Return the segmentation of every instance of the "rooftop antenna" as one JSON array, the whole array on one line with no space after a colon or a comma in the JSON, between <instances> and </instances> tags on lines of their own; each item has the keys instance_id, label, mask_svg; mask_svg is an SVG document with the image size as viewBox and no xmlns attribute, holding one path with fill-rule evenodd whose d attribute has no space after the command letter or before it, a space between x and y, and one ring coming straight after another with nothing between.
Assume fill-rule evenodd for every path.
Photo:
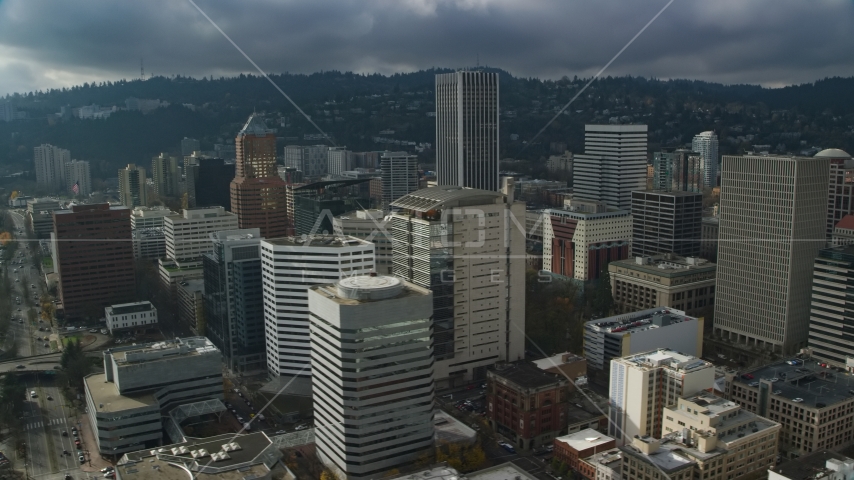
<instances>
[{"instance_id":1,"label":"rooftop antenna","mask_svg":"<svg viewBox=\"0 0 854 480\"><path fill-rule=\"evenodd\" d=\"M143 58L141 56L140 63L141 80L143 80L145 79L144 68Z\"/></svg>"}]
</instances>

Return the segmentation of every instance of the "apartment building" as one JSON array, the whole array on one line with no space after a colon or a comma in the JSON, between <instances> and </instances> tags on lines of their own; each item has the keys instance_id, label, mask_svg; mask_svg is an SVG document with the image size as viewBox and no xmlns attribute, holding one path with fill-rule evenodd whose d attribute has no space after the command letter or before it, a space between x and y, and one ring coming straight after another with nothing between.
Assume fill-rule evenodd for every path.
<instances>
[{"instance_id":1,"label":"apartment building","mask_svg":"<svg viewBox=\"0 0 854 480\"><path fill-rule=\"evenodd\" d=\"M432 292L395 277L372 274L345 278L334 284L314 286L308 290L312 376L312 394L316 423L325 427L315 430L318 457L344 479L377 478L392 469L409 464L431 450L434 442L433 415L434 386L431 336Z\"/></svg>"},{"instance_id":2,"label":"apartment building","mask_svg":"<svg viewBox=\"0 0 854 480\"><path fill-rule=\"evenodd\" d=\"M535 365L524 361L510 363L498 363L487 371L487 390L486 394L487 418L493 430L511 442L519 449L530 450L550 443L563 431L566 424L570 387L570 381L561 374L547 372Z\"/></svg>"},{"instance_id":3,"label":"apartment building","mask_svg":"<svg viewBox=\"0 0 854 480\"><path fill-rule=\"evenodd\" d=\"M543 269L556 274L582 281L594 280L598 279L606 266L611 262L628 258L633 226L631 213L627 210L616 210L600 202L589 202L572 199L566 201L564 209L548 209L543 212Z\"/></svg>"},{"instance_id":4,"label":"apartment building","mask_svg":"<svg viewBox=\"0 0 854 480\"><path fill-rule=\"evenodd\" d=\"M618 445L628 445L635 436L651 436L657 438L661 437L663 419L662 412L665 407L676 403L679 398L695 394L706 389L713 387L715 378L714 365L691 355L687 355L665 348L655 350L611 360L611 368L609 392L610 418L608 434L616 439Z\"/></svg>"},{"instance_id":5,"label":"apartment building","mask_svg":"<svg viewBox=\"0 0 854 480\"><path fill-rule=\"evenodd\" d=\"M500 192L453 186L441 186L419 190L397 200L392 206L400 209L391 215L390 224L393 246L393 273L399 277L433 291L434 353L436 360L436 382L443 387L462 384L486 378L486 369L497 362L521 360L524 356L525 234L512 219L524 223L525 205L514 201L513 178L505 178Z\"/></svg>"},{"instance_id":6,"label":"apartment building","mask_svg":"<svg viewBox=\"0 0 854 480\"><path fill-rule=\"evenodd\" d=\"M128 164L126 168L118 169L119 197L122 205L131 208L139 206L146 206L148 202L146 182L146 173L144 167L133 164Z\"/></svg>"},{"instance_id":7,"label":"apartment building","mask_svg":"<svg viewBox=\"0 0 854 480\"><path fill-rule=\"evenodd\" d=\"M650 257L638 257L612 262L608 265L614 302L618 311L629 312L666 306L695 315L714 306L716 271L716 265L704 259L695 257L683 257L671 254L661 254Z\"/></svg>"},{"instance_id":8,"label":"apartment building","mask_svg":"<svg viewBox=\"0 0 854 480\"><path fill-rule=\"evenodd\" d=\"M69 150L60 148L49 144L44 144L34 148L34 168L36 176L36 184L54 192L57 192L65 189L65 167L66 163L71 162L71 155Z\"/></svg>"},{"instance_id":9,"label":"apartment building","mask_svg":"<svg viewBox=\"0 0 854 480\"><path fill-rule=\"evenodd\" d=\"M726 374L725 383L727 398L751 412L781 424L779 452L786 458L796 458L817 451L832 449L850 443L854 437L854 394L849 384L854 378L853 374L824 367L812 359L790 358L755 369Z\"/></svg>"},{"instance_id":10,"label":"apartment building","mask_svg":"<svg viewBox=\"0 0 854 480\"><path fill-rule=\"evenodd\" d=\"M588 321L584 326L584 354L591 369L608 370L612 359L649 351L658 348L667 348L698 357L702 357L703 329L704 319L687 316L683 311L667 307L660 307Z\"/></svg>"},{"instance_id":11,"label":"apartment building","mask_svg":"<svg viewBox=\"0 0 854 480\"><path fill-rule=\"evenodd\" d=\"M409 154L405 152L384 152L380 158L382 174L382 202L386 211L394 201L402 197L419 189L419 182L418 159L417 155Z\"/></svg>"},{"instance_id":12,"label":"apartment building","mask_svg":"<svg viewBox=\"0 0 854 480\"><path fill-rule=\"evenodd\" d=\"M325 145L302 146L296 145L289 145L284 147L284 166L294 168L299 171L301 171L306 178L318 179L328 173L329 146Z\"/></svg>"},{"instance_id":13,"label":"apartment building","mask_svg":"<svg viewBox=\"0 0 854 480\"><path fill-rule=\"evenodd\" d=\"M261 254L267 369L272 376L311 376L311 350L309 342L309 318L308 289L314 285L331 283L350 276L367 275L374 269L374 245L364 240L345 236L319 235L313 236L266 239L261 242Z\"/></svg>"}]
</instances>

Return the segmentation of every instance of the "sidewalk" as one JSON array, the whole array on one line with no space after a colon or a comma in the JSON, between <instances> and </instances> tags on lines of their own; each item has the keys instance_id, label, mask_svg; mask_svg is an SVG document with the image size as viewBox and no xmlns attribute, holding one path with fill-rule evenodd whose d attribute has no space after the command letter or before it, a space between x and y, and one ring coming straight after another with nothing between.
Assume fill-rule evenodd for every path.
<instances>
[{"instance_id":1,"label":"sidewalk","mask_svg":"<svg viewBox=\"0 0 854 480\"><path fill-rule=\"evenodd\" d=\"M110 461L102 457L97 449L97 444L94 438L88 418L88 414L79 414L74 422L78 429L83 449L86 454L87 462L79 466L83 472L100 472L101 469L113 465Z\"/></svg>"}]
</instances>

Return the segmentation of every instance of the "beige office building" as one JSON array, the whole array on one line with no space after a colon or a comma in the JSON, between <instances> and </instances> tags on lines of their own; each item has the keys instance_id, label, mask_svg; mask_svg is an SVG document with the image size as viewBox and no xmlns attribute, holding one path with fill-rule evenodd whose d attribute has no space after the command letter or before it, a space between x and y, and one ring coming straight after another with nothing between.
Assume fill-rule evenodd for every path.
<instances>
[{"instance_id":1,"label":"beige office building","mask_svg":"<svg viewBox=\"0 0 854 480\"><path fill-rule=\"evenodd\" d=\"M689 314L697 314L714 304L716 265L703 259L694 257L683 257L672 254L663 254L650 257L638 257L612 262L608 265L613 297L618 311L623 313L659 307L668 306L684 311Z\"/></svg>"},{"instance_id":2,"label":"beige office building","mask_svg":"<svg viewBox=\"0 0 854 480\"><path fill-rule=\"evenodd\" d=\"M827 211L829 159L765 155L723 156L721 183L720 223L715 302L715 332L727 339L752 347L790 352L806 345L808 333L813 263L820 249L824 246Z\"/></svg>"},{"instance_id":3,"label":"beige office building","mask_svg":"<svg viewBox=\"0 0 854 480\"><path fill-rule=\"evenodd\" d=\"M350 236L367 241L375 245L375 265L376 273L387 275L392 274L392 245L387 222L384 218L384 210L376 209L368 209L350 212L333 218L333 231L336 236Z\"/></svg>"},{"instance_id":4,"label":"beige office building","mask_svg":"<svg viewBox=\"0 0 854 480\"><path fill-rule=\"evenodd\" d=\"M183 260L197 259L213 250L213 244L210 237L211 233L238 229L238 216L227 211L222 207L200 207L202 208L186 209L179 215L164 217L164 231L166 239L166 254L168 258L178 261Z\"/></svg>"},{"instance_id":5,"label":"beige office building","mask_svg":"<svg viewBox=\"0 0 854 480\"><path fill-rule=\"evenodd\" d=\"M608 435L617 439L617 445L628 445L635 436L650 436L660 438L662 431L662 420L661 415L665 406L676 404L679 398L695 394L713 386L715 371L713 364L689 355L662 348L651 351L611 360L611 369L609 393L610 417Z\"/></svg>"},{"instance_id":6,"label":"beige office building","mask_svg":"<svg viewBox=\"0 0 854 480\"><path fill-rule=\"evenodd\" d=\"M399 210L391 215L390 224L393 246L393 274L433 292L434 354L436 359L435 376L439 388L464 384L473 380L486 379L486 368L500 361L515 361L524 358L525 304L525 203L514 201L512 178L505 178L500 192L446 185L419 190L403 197L391 204Z\"/></svg>"}]
</instances>

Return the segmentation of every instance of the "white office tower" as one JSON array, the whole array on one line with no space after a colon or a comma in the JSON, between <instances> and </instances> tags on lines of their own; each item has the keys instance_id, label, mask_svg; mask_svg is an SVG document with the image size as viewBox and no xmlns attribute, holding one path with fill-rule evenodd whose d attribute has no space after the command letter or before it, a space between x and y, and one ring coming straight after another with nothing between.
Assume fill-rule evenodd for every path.
<instances>
[{"instance_id":1,"label":"white office tower","mask_svg":"<svg viewBox=\"0 0 854 480\"><path fill-rule=\"evenodd\" d=\"M614 208L631 211L631 191L646 190L647 168L647 125L585 125L585 153L575 155L573 161L574 198L603 202Z\"/></svg>"},{"instance_id":2,"label":"white office tower","mask_svg":"<svg viewBox=\"0 0 854 480\"><path fill-rule=\"evenodd\" d=\"M717 135L712 131L706 131L695 136L692 141L692 151L700 154L702 159L703 183L706 188L712 188L717 186L717 182L719 157L719 141Z\"/></svg>"},{"instance_id":3,"label":"white office tower","mask_svg":"<svg viewBox=\"0 0 854 480\"><path fill-rule=\"evenodd\" d=\"M44 187L52 191L65 190L65 164L71 161L70 151L68 150L47 144L34 147L34 162L37 185Z\"/></svg>"},{"instance_id":4,"label":"white office tower","mask_svg":"<svg viewBox=\"0 0 854 480\"><path fill-rule=\"evenodd\" d=\"M418 161L416 155L409 154L405 152L387 152L383 153L380 159L382 174L382 185L383 207L387 212L392 202L402 197L419 189Z\"/></svg>"},{"instance_id":5,"label":"white office tower","mask_svg":"<svg viewBox=\"0 0 854 480\"><path fill-rule=\"evenodd\" d=\"M381 478L388 470L412 463L433 445L432 405L434 394L431 334L432 294L429 290L390 276L369 276L349 277L331 285L314 286L308 292L311 339L312 391L315 420L315 436L318 458L342 479Z\"/></svg>"},{"instance_id":6,"label":"white office tower","mask_svg":"<svg viewBox=\"0 0 854 480\"><path fill-rule=\"evenodd\" d=\"M609 411L608 434L617 440L617 445L631 444L631 440L636 436L652 436L660 439L662 432L662 412L665 407L676 404L679 399L714 387L715 373L714 365L706 361L665 348L655 350L610 360Z\"/></svg>"},{"instance_id":7,"label":"white office tower","mask_svg":"<svg viewBox=\"0 0 854 480\"><path fill-rule=\"evenodd\" d=\"M352 153L342 146L343 147L328 147L327 156L327 174L331 176L340 176L342 172L351 170L351 161Z\"/></svg>"},{"instance_id":8,"label":"white office tower","mask_svg":"<svg viewBox=\"0 0 854 480\"><path fill-rule=\"evenodd\" d=\"M311 376L310 363L308 289L312 286L334 282L349 276L369 274L374 268L374 244L350 236L317 235L262 240L261 244L267 364L269 373L275 376Z\"/></svg>"},{"instance_id":9,"label":"white office tower","mask_svg":"<svg viewBox=\"0 0 854 480\"><path fill-rule=\"evenodd\" d=\"M199 259L202 255L213 252L213 244L210 234L221 231L238 230L238 216L230 212L225 211L224 207L197 207L199 208L184 209L180 215L169 216L164 218L164 232L166 240L166 254L168 258L178 261L182 260Z\"/></svg>"},{"instance_id":10,"label":"white office tower","mask_svg":"<svg viewBox=\"0 0 854 480\"><path fill-rule=\"evenodd\" d=\"M73 160L65 164L65 174L66 192L72 195L88 196L92 192L90 166L89 161ZM75 193L75 184L77 188Z\"/></svg>"},{"instance_id":11,"label":"white office tower","mask_svg":"<svg viewBox=\"0 0 854 480\"><path fill-rule=\"evenodd\" d=\"M828 190L829 158L747 155L743 156L724 156L722 164L719 236L714 323L716 334L752 348L772 349L778 352L789 353L807 345L814 261L825 242Z\"/></svg>"},{"instance_id":12,"label":"white office tower","mask_svg":"<svg viewBox=\"0 0 854 480\"><path fill-rule=\"evenodd\" d=\"M451 185L494 191L499 191L499 74L480 71L458 71L458 72L436 75L436 164L438 186Z\"/></svg>"},{"instance_id":13,"label":"white office tower","mask_svg":"<svg viewBox=\"0 0 854 480\"><path fill-rule=\"evenodd\" d=\"M419 190L397 200L391 205L399 210L390 216L393 269L394 275L433 291L434 348L436 379L441 388L457 386L476 380L485 380L486 369L497 362L521 360L524 356L525 307L525 204L513 201L513 178L505 177L503 190L499 192L449 186L441 186Z\"/></svg>"}]
</instances>

